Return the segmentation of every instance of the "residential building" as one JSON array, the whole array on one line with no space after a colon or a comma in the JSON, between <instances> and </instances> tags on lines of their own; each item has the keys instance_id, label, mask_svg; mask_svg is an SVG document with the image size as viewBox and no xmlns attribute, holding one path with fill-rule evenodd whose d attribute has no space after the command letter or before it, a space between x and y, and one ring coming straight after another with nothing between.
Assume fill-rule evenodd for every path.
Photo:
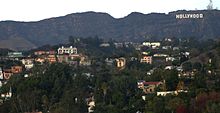
<instances>
[{"instance_id":1,"label":"residential building","mask_svg":"<svg viewBox=\"0 0 220 113\"><path fill-rule=\"evenodd\" d=\"M114 59L108 58L106 58L105 61L106 65L111 66L113 65L114 61Z\"/></svg>"},{"instance_id":2,"label":"residential building","mask_svg":"<svg viewBox=\"0 0 220 113\"><path fill-rule=\"evenodd\" d=\"M155 49L159 47L160 47L161 43L159 42L143 42L142 45L145 46L152 47L150 48Z\"/></svg>"},{"instance_id":3,"label":"residential building","mask_svg":"<svg viewBox=\"0 0 220 113\"><path fill-rule=\"evenodd\" d=\"M179 47L173 47L173 49L174 51L179 50Z\"/></svg>"},{"instance_id":4,"label":"residential building","mask_svg":"<svg viewBox=\"0 0 220 113\"><path fill-rule=\"evenodd\" d=\"M1 80L0 83L0 89L3 85L2 81Z\"/></svg>"},{"instance_id":5,"label":"residential building","mask_svg":"<svg viewBox=\"0 0 220 113\"><path fill-rule=\"evenodd\" d=\"M31 112L23 112L26 113L43 113L40 111L33 111Z\"/></svg>"},{"instance_id":6,"label":"residential building","mask_svg":"<svg viewBox=\"0 0 220 113\"><path fill-rule=\"evenodd\" d=\"M162 49L167 50L167 49L171 49L173 47L169 46L163 46Z\"/></svg>"},{"instance_id":7,"label":"residential building","mask_svg":"<svg viewBox=\"0 0 220 113\"><path fill-rule=\"evenodd\" d=\"M58 54L77 54L77 48L75 47L69 46L71 47L66 47L62 46L61 48L58 48Z\"/></svg>"},{"instance_id":8,"label":"residential building","mask_svg":"<svg viewBox=\"0 0 220 113\"><path fill-rule=\"evenodd\" d=\"M35 50L34 55L40 56L41 55L52 55L56 54L56 51L52 50L47 51L41 50L37 51L36 52Z\"/></svg>"},{"instance_id":9,"label":"residential building","mask_svg":"<svg viewBox=\"0 0 220 113\"><path fill-rule=\"evenodd\" d=\"M91 64L91 60L85 59L86 60L81 60L79 64L83 66L90 66Z\"/></svg>"},{"instance_id":10,"label":"residential building","mask_svg":"<svg viewBox=\"0 0 220 113\"><path fill-rule=\"evenodd\" d=\"M15 74L23 72L22 71L22 66L12 66L11 68L11 72Z\"/></svg>"},{"instance_id":11,"label":"residential building","mask_svg":"<svg viewBox=\"0 0 220 113\"><path fill-rule=\"evenodd\" d=\"M142 52L143 55L149 55L151 53L149 52Z\"/></svg>"},{"instance_id":12,"label":"residential building","mask_svg":"<svg viewBox=\"0 0 220 113\"><path fill-rule=\"evenodd\" d=\"M88 113L90 113L94 112L95 103L94 96L93 96L91 97L90 97L86 99L88 107Z\"/></svg>"},{"instance_id":13,"label":"residential building","mask_svg":"<svg viewBox=\"0 0 220 113\"><path fill-rule=\"evenodd\" d=\"M35 50L34 55L38 55L36 56L41 55L47 54L46 53L46 51L38 50L40 51L36 51Z\"/></svg>"},{"instance_id":14,"label":"residential building","mask_svg":"<svg viewBox=\"0 0 220 113\"><path fill-rule=\"evenodd\" d=\"M158 86L164 84L161 82L147 82L143 81L138 83L138 88L142 89L145 93L154 93L155 92L155 88L158 87Z\"/></svg>"},{"instance_id":15,"label":"residential building","mask_svg":"<svg viewBox=\"0 0 220 113\"><path fill-rule=\"evenodd\" d=\"M68 63L70 58L69 55L63 54L61 55L57 55L57 58L58 62L63 63Z\"/></svg>"},{"instance_id":16,"label":"residential building","mask_svg":"<svg viewBox=\"0 0 220 113\"><path fill-rule=\"evenodd\" d=\"M114 43L115 48L122 48L123 47L123 43Z\"/></svg>"},{"instance_id":17,"label":"residential building","mask_svg":"<svg viewBox=\"0 0 220 113\"><path fill-rule=\"evenodd\" d=\"M168 70L170 70L174 69L174 66L167 66L163 69Z\"/></svg>"},{"instance_id":18,"label":"residential building","mask_svg":"<svg viewBox=\"0 0 220 113\"><path fill-rule=\"evenodd\" d=\"M185 90L179 90L177 91L169 91L161 92L157 92L157 96L166 96L167 94L174 95L178 95L180 93L187 93L189 91Z\"/></svg>"},{"instance_id":19,"label":"residential building","mask_svg":"<svg viewBox=\"0 0 220 113\"><path fill-rule=\"evenodd\" d=\"M166 62L171 61L177 60L173 57L166 57Z\"/></svg>"},{"instance_id":20,"label":"residential building","mask_svg":"<svg viewBox=\"0 0 220 113\"><path fill-rule=\"evenodd\" d=\"M35 62L40 62L38 63L43 64L45 62L45 58L37 58L36 57Z\"/></svg>"},{"instance_id":21,"label":"residential building","mask_svg":"<svg viewBox=\"0 0 220 113\"><path fill-rule=\"evenodd\" d=\"M155 54L152 56L157 57L168 57L170 55L164 54Z\"/></svg>"},{"instance_id":22,"label":"residential building","mask_svg":"<svg viewBox=\"0 0 220 113\"><path fill-rule=\"evenodd\" d=\"M31 67L32 69L34 65L33 60L34 59L22 59L21 61L23 65L24 65L27 70L31 69Z\"/></svg>"},{"instance_id":23,"label":"residential building","mask_svg":"<svg viewBox=\"0 0 220 113\"><path fill-rule=\"evenodd\" d=\"M58 60L56 60L56 56L54 55L48 55L47 58L46 58L49 63L54 63Z\"/></svg>"},{"instance_id":24,"label":"residential building","mask_svg":"<svg viewBox=\"0 0 220 113\"><path fill-rule=\"evenodd\" d=\"M3 80L4 79L3 72L2 68L0 66L0 80Z\"/></svg>"},{"instance_id":25,"label":"residential building","mask_svg":"<svg viewBox=\"0 0 220 113\"><path fill-rule=\"evenodd\" d=\"M11 86L9 92L2 94L1 93L1 98L3 98L7 99L12 97L12 91Z\"/></svg>"},{"instance_id":26,"label":"residential building","mask_svg":"<svg viewBox=\"0 0 220 113\"><path fill-rule=\"evenodd\" d=\"M111 45L108 43L104 43L100 44L100 47L109 47Z\"/></svg>"},{"instance_id":27,"label":"residential building","mask_svg":"<svg viewBox=\"0 0 220 113\"><path fill-rule=\"evenodd\" d=\"M11 79L10 78L13 74L11 70L12 69L4 69L3 71L4 79L9 80L7 79Z\"/></svg>"},{"instance_id":28,"label":"residential building","mask_svg":"<svg viewBox=\"0 0 220 113\"><path fill-rule=\"evenodd\" d=\"M24 57L23 56L22 52L8 52L8 57L16 58L20 57Z\"/></svg>"},{"instance_id":29,"label":"residential building","mask_svg":"<svg viewBox=\"0 0 220 113\"><path fill-rule=\"evenodd\" d=\"M140 62L143 63L153 64L152 63L152 56L143 56L143 58L141 58Z\"/></svg>"},{"instance_id":30,"label":"residential building","mask_svg":"<svg viewBox=\"0 0 220 113\"><path fill-rule=\"evenodd\" d=\"M119 68L124 68L126 64L126 59L122 57L120 58L115 59L116 63L116 66Z\"/></svg>"}]
</instances>

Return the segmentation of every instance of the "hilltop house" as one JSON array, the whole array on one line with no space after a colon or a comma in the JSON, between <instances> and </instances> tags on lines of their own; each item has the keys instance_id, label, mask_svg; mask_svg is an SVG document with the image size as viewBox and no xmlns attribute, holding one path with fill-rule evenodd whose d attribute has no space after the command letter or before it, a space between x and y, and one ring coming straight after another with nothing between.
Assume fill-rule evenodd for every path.
<instances>
[{"instance_id":1,"label":"hilltop house","mask_svg":"<svg viewBox=\"0 0 220 113\"><path fill-rule=\"evenodd\" d=\"M159 42L143 42L142 45L145 46L151 47L152 49L156 49L160 47L161 43Z\"/></svg>"},{"instance_id":2,"label":"hilltop house","mask_svg":"<svg viewBox=\"0 0 220 113\"><path fill-rule=\"evenodd\" d=\"M21 61L23 65L24 65L27 70L31 69L31 67L32 69L34 65L33 60L34 59L22 59Z\"/></svg>"},{"instance_id":3,"label":"hilltop house","mask_svg":"<svg viewBox=\"0 0 220 113\"><path fill-rule=\"evenodd\" d=\"M120 68L124 68L126 64L126 59L122 57L121 58L117 58L115 59L116 63L116 67Z\"/></svg>"},{"instance_id":4,"label":"hilltop house","mask_svg":"<svg viewBox=\"0 0 220 113\"><path fill-rule=\"evenodd\" d=\"M75 47L69 46L71 47L66 47L62 46L61 48L58 48L58 54L77 54L77 48Z\"/></svg>"},{"instance_id":5,"label":"hilltop house","mask_svg":"<svg viewBox=\"0 0 220 113\"><path fill-rule=\"evenodd\" d=\"M11 70L12 69L4 69L3 71L4 79L9 80L7 79L11 79L10 78L13 74Z\"/></svg>"},{"instance_id":6,"label":"hilltop house","mask_svg":"<svg viewBox=\"0 0 220 113\"><path fill-rule=\"evenodd\" d=\"M159 87L157 86L164 84L161 82L151 82L139 81L138 83L137 81L138 88L142 89L144 91L142 92L149 93L154 93L155 92L155 88Z\"/></svg>"},{"instance_id":7,"label":"hilltop house","mask_svg":"<svg viewBox=\"0 0 220 113\"><path fill-rule=\"evenodd\" d=\"M11 72L15 74L21 73L22 71L22 66L12 66L11 68Z\"/></svg>"},{"instance_id":8,"label":"hilltop house","mask_svg":"<svg viewBox=\"0 0 220 113\"><path fill-rule=\"evenodd\" d=\"M0 80L3 80L4 79L3 72L2 68L0 66Z\"/></svg>"},{"instance_id":9,"label":"hilltop house","mask_svg":"<svg viewBox=\"0 0 220 113\"><path fill-rule=\"evenodd\" d=\"M143 63L153 64L152 63L152 56L143 56L143 58L141 58L140 62Z\"/></svg>"},{"instance_id":10,"label":"hilltop house","mask_svg":"<svg viewBox=\"0 0 220 113\"><path fill-rule=\"evenodd\" d=\"M39 51L35 51L34 54L34 55L38 56L43 55L49 55L56 54L56 51L52 50L48 51L40 50Z\"/></svg>"}]
</instances>

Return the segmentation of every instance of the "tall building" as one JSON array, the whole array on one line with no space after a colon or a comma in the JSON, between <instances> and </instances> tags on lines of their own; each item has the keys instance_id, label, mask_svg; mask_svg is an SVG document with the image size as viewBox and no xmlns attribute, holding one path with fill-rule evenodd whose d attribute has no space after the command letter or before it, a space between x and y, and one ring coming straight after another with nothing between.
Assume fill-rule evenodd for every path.
<instances>
[{"instance_id":1,"label":"tall building","mask_svg":"<svg viewBox=\"0 0 220 113\"><path fill-rule=\"evenodd\" d=\"M58 54L77 54L77 48L75 47L69 46L71 47L66 47L62 46L61 48L58 48Z\"/></svg>"}]
</instances>

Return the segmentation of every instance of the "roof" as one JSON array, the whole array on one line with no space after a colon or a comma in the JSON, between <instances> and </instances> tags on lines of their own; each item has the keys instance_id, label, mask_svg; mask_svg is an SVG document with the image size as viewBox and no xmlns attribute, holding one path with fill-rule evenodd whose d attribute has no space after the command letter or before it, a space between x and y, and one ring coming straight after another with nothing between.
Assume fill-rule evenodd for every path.
<instances>
[{"instance_id":1,"label":"roof","mask_svg":"<svg viewBox=\"0 0 220 113\"><path fill-rule=\"evenodd\" d=\"M161 83L162 82L143 82L144 85L157 85Z\"/></svg>"}]
</instances>

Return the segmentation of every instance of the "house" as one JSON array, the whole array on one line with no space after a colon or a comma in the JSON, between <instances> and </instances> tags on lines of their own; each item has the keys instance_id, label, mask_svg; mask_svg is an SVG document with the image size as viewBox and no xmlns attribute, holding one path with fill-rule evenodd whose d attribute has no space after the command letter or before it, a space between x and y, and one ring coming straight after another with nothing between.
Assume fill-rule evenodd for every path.
<instances>
[{"instance_id":1,"label":"house","mask_svg":"<svg viewBox=\"0 0 220 113\"><path fill-rule=\"evenodd\" d=\"M35 62L40 62L38 63L43 64L45 62L45 58L37 58L36 57Z\"/></svg>"},{"instance_id":2,"label":"house","mask_svg":"<svg viewBox=\"0 0 220 113\"><path fill-rule=\"evenodd\" d=\"M9 80L7 79L11 79L10 78L13 74L11 69L4 69L3 71L4 79Z\"/></svg>"},{"instance_id":3,"label":"house","mask_svg":"<svg viewBox=\"0 0 220 113\"><path fill-rule=\"evenodd\" d=\"M102 47L109 47L111 45L108 43L103 43L98 46Z\"/></svg>"},{"instance_id":4,"label":"house","mask_svg":"<svg viewBox=\"0 0 220 113\"><path fill-rule=\"evenodd\" d=\"M8 57L15 58L23 57L23 56L22 52L8 52Z\"/></svg>"},{"instance_id":5,"label":"house","mask_svg":"<svg viewBox=\"0 0 220 113\"><path fill-rule=\"evenodd\" d=\"M114 61L114 59L108 58L106 58L105 61L106 65L111 66L113 65Z\"/></svg>"},{"instance_id":6,"label":"house","mask_svg":"<svg viewBox=\"0 0 220 113\"><path fill-rule=\"evenodd\" d=\"M12 66L11 68L11 72L15 74L21 73L22 71L22 66Z\"/></svg>"},{"instance_id":7,"label":"house","mask_svg":"<svg viewBox=\"0 0 220 113\"><path fill-rule=\"evenodd\" d=\"M49 55L55 55L56 53L56 51L52 50L46 51L46 54Z\"/></svg>"},{"instance_id":8,"label":"house","mask_svg":"<svg viewBox=\"0 0 220 113\"><path fill-rule=\"evenodd\" d=\"M63 63L68 63L70 58L69 55L65 54L61 54L63 55L57 55L57 58L58 62Z\"/></svg>"},{"instance_id":9,"label":"house","mask_svg":"<svg viewBox=\"0 0 220 113\"><path fill-rule=\"evenodd\" d=\"M171 42L173 40L170 38L165 38L164 41Z\"/></svg>"},{"instance_id":10,"label":"house","mask_svg":"<svg viewBox=\"0 0 220 113\"><path fill-rule=\"evenodd\" d=\"M169 46L162 46L162 49L167 50L167 49L171 49L173 47Z\"/></svg>"},{"instance_id":11,"label":"house","mask_svg":"<svg viewBox=\"0 0 220 113\"><path fill-rule=\"evenodd\" d=\"M123 43L114 43L115 48L122 48L123 47Z\"/></svg>"},{"instance_id":12,"label":"house","mask_svg":"<svg viewBox=\"0 0 220 113\"><path fill-rule=\"evenodd\" d=\"M26 113L43 113L40 111L33 111L31 112L23 112Z\"/></svg>"},{"instance_id":13,"label":"house","mask_svg":"<svg viewBox=\"0 0 220 113\"><path fill-rule=\"evenodd\" d=\"M58 48L58 54L77 54L77 48L75 47L69 46L71 47L66 47L62 46L61 48Z\"/></svg>"},{"instance_id":14,"label":"house","mask_svg":"<svg viewBox=\"0 0 220 113\"><path fill-rule=\"evenodd\" d=\"M94 96L93 96L91 97L90 97L86 99L88 108L88 113L90 113L94 112L95 103Z\"/></svg>"},{"instance_id":15,"label":"house","mask_svg":"<svg viewBox=\"0 0 220 113\"><path fill-rule=\"evenodd\" d=\"M180 93L187 93L189 91L185 90L178 90L176 91L169 91L161 92L157 92L157 96L165 96L169 94L172 95L178 95Z\"/></svg>"},{"instance_id":16,"label":"house","mask_svg":"<svg viewBox=\"0 0 220 113\"><path fill-rule=\"evenodd\" d=\"M150 48L155 49L159 47L160 47L161 43L159 42L143 42L142 45L145 46L152 47Z\"/></svg>"},{"instance_id":17,"label":"house","mask_svg":"<svg viewBox=\"0 0 220 113\"><path fill-rule=\"evenodd\" d=\"M183 70L182 66L178 66L177 68L176 66L176 70L179 72L182 72Z\"/></svg>"},{"instance_id":18,"label":"house","mask_svg":"<svg viewBox=\"0 0 220 113\"><path fill-rule=\"evenodd\" d=\"M12 97L12 91L11 86L9 92L2 94L1 93L1 98L3 98L7 99Z\"/></svg>"},{"instance_id":19,"label":"house","mask_svg":"<svg viewBox=\"0 0 220 113\"><path fill-rule=\"evenodd\" d=\"M143 81L138 83L138 88L142 89L145 93L154 93L155 92L155 88L159 87L157 86L164 84L161 82L147 82Z\"/></svg>"},{"instance_id":20,"label":"house","mask_svg":"<svg viewBox=\"0 0 220 113\"><path fill-rule=\"evenodd\" d=\"M153 64L152 63L152 56L143 56L143 58L141 58L140 62L143 63Z\"/></svg>"},{"instance_id":21,"label":"house","mask_svg":"<svg viewBox=\"0 0 220 113\"><path fill-rule=\"evenodd\" d=\"M187 71L185 72L179 72L178 74L179 78L194 78L195 74L193 71Z\"/></svg>"},{"instance_id":22,"label":"house","mask_svg":"<svg viewBox=\"0 0 220 113\"><path fill-rule=\"evenodd\" d=\"M167 66L163 69L168 70L170 70L174 69L174 66Z\"/></svg>"},{"instance_id":23,"label":"house","mask_svg":"<svg viewBox=\"0 0 220 113\"><path fill-rule=\"evenodd\" d=\"M165 61L166 59L166 62L171 61L177 60L173 57L166 57Z\"/></svg>"},{"instance_id":24,"label":"house","mask_svg":"<svg viewBox=\"0 0 220 113\"><path fill-rule=\"evenodd\" d=\"M149 52L142 52L143 55L149 55L151 53Z\"/></svg>"},{"instance_id":25,"label":"house","mask_svg":"<svg viewBox=\"0 0 220 113\"><path fill-rule=\"evenodd\" d=\"M56 60L56 56L54 55L48 55L46 59L49 63L54 63L58 60Z\"/></svg>"},{"instance_id":26,"label":"house","mask_svg":"<svg viewBox=\"0 0 220 113\"><path fill-rule=\"evenodd\" d=\"M0 80L3 80L4 79L3 72L2 68L0 66Z\"/></svg>"},{"instance_id":27,"label":"house","mask_svg":"<svg viewBox=\"0 0 220 113\"><path fill-rule=\"evenodd\" d=\"M173 47L173 51L179 50L179 47Z\"/></svg>"},{"instance_id":28,"label":"house","mask_svg":"<svg viewBox=\"0 0 220 113\"><path fill-rule=\"evenodd\" d=\"M35 50L34 55L38 56L43 55L52 55L56 54L56 51L52 50L47 51L41 50L37 51L36 52Z\"/></svg>"},{"instance_id":29,"label":"house","mask_svg":"<svg viewBox=\"0 0 220 113\"><path fill-rule=\"evenodd\" d=\"M1 80L0 83L0 89L3 85L2 81Z\"/></svg>"},{"instance_id":30,"label":"house","mask_svg":"<svg viewBox=\"0 0 220 113\"><path fill-rule=\"evenodd\" d=\"M21 61L23 65L24 65L27 70L31 69L31 67L32 69L34 65L33 60L34 59L22 59Z\"/></svg>"},{"instance_id":31,"label":"house","mask_svg":"<svg viewBox=\"0 0 220 113\"><path fill-rule=\"evenodd\" d=\"M164 54L155 54L152 56L157 57L168 57L170 55Z\"/></svg>"},{"instance_id":32,"label":"house","mask_svg":"<svg viewBox=\"0 0 220 113\"><path fill-rule=\"evenodd\" d=\"M38 55L37 56L46 54L46 51L38 50L40 51L36 51L35 50L34 55Z\"/></svg>"},{"instance_id":33,"label":"house","mask_svg":"<svg viewBox=\"0 0 220 113\"><path fill-rule=\"evenodd\" d=\"M178 92L176 91L166 91L164 92L157 92L157 96L165 96L169 94L172 95L178 95Z\"/></svg>"},{"instance_id":34,"label":"house","mask_svg":"<svg viewBox=\"0 0 220 113\"><path fill-rule=\"evenodd\" d=\"M122 57L121 58L117 58L115 59L116 63L116 67L120 68L124 68L126 64L126 59Z\"/></svg>"},{"instance_id":35,"label":"house","mask_svg":"<svg viewBox=\"0 0 220 113\"><path fill-rule=\"evenodd\" d=\"M91 64L91 60L89 60L87 56L83 55L81 55L80 58L79 64L83 66L90 66Z\"/></svg>"}]
</instances>

